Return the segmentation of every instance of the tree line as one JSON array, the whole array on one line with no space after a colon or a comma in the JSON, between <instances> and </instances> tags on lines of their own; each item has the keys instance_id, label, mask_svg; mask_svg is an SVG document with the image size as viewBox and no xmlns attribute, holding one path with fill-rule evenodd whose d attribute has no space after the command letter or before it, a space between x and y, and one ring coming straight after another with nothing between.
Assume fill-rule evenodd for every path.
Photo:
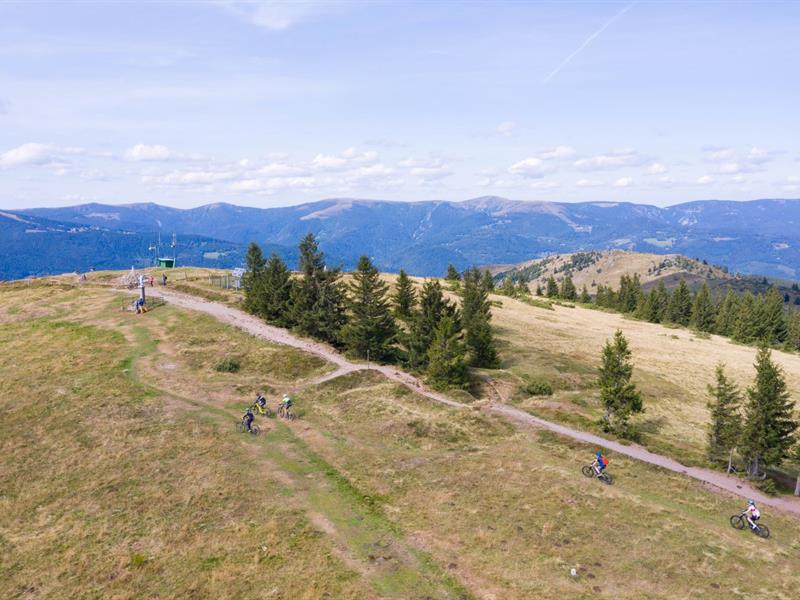
<instances>
[{"instance_id":1,"label":"tree line","mask_svg":"<svg viewBox=\"0 0 800 600\"><path fill-rule=\"evenodd\" d=\"M390 364L400 364L412 371L423 374L434 389L465 388L469 385L468 367L496 368L498 357L491 325L491 307L488 297L491 279L475 268L458 275L458 301L448 300L439 280L428 280L418 289L402 269L392 292L368 256L362 256L346 282L341 268L329 266L313 234L309 234L300 242L298 271L295 275L275 252L266 260L259 245L251 242L246 255L246 272L243 279L245 309L270 323L291 329L342 349L353 357Z\"/></svg>"},{"instance_id":2,"label":"tree line","mask_svg":"<svg viewBox=\"0 0 800 600\"><path fill-rule=\"evenodd\" d=\"M685 326L701 332L718 334L742 343L758 343L800 352L800 311L785 308L786 296L773 286L765 294L755 295L748 291L740 295L730 289L723 295L713 295L706 282L696 292L692 292L685 280L681 279L677 287L670 292L662 280L648 292L643 291L638 274L621 276L619 286L616 290L610 286L598 285L593 299L584 284L579 294L570 276L563 277L560 286L552 275L548 278L544 288L537 284L536 295L558 300L575 301L621 312L649 322ZM500 293L513 296L530 293L527 284L506 278L499 289Z\"/></svg>"}]
</instances>

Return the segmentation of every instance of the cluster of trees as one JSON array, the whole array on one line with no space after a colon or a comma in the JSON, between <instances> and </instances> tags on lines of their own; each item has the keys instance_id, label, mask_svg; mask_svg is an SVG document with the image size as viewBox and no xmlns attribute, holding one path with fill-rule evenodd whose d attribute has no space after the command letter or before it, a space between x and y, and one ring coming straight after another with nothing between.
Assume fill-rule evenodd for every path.
<instances>
[{"instance_id":1,"label":"cluster of trees","mask_svg":"<svg viewBox=\"0 0 800 600\"><path fill-rule=\"evenodd\" d=\"M267 261L257 243L251 243L246 256L247 269L244 279L245 309L271 323L290 328L343 349L355 357L387 363L400 363L412 370L426 375L431 385L437 388L464 387L468 384L468 366L494 368L498 361L491 325L491 306L488 299L491 280L475 268L457 275L460 304L447 299L438 280L426 281L418 291L405 272L401 270L393 295L368 257L362 256L346 283L340 268L329 268L313 234L308 234L300 243L299 274L293 275L280 257L273 253Z\"/></svg>"},{"instance_id":2,"label":"cluster of trees","mask_svg":"<svg viewBox=\"0 0 800 600\"><path fill-rule=\"evenodd\" d=\"M785 309L786 297L776 288L771 288L767 293L756 296L749 292L738 294L729 289L725 295L714 296L706 282L697 292L692 292L683 278L671 293L662 281L648 292L644 292L638 274L633 276L623 275L617 290L599 284L593 301L586 287L578 294L570 276L563 277L560 287L553 276L547 279L545 290L537 286L536 294L550 298L596 304L600 307L619 311L653 323L665 323L691 327L699 331L726 336L743 343L765 343L771 346L779 346L791 350L800 350L800 311Z\"/></svg>"},{"instance_id":3,"label":"cluster of trees","mask_svg":"<svg viewBox=\"0 0 800 600\"><path fill-rule=\"evenodd\" d=\"M729 379L722 363L716 367L714 383L708 386L711 420L708 431L707 457L713 464L726 465L730 471L735 452L743 459L749 471L756 474L763 465L779 466L790 455L800 462L800 445L796 436L799 423L795 419L795 406L788 391L783 371L772 359L771 350L762 344L757 351L755 366L756 375L753 384L746 391L746 401L736 384ZM617 331L612 340L607 341L603 349L598 381L604 413L601 423L604 430L625 437L635 437L635 429L631 427L629 420L632 415L643 411L643 399L632 380L633 368L628 343L621 331Z\"/></svg>"},{"instance_id":4,"label":"cluster of trees","mask_svg":"<svg viewBox=\"0 0 800 600\"><path fill-rule=\"evenodd\" d=\"M790 397L782 370L772 361L770 349L762 345L758 351L755 364L756 374L753 384L746 391L746 404L738 387L727 377L723 363L717 366L714 383L709 386L711 419L708 435L707 455L710 461L717 464L726 464L730 471L734 452L742 456L750 473L757 473L761 463L778 466L788 457L796 441L795 434L798 424L794 417L794 403ZM796 450L796 457L800 461L800 446Z\"/></svg>"}]
</instances>

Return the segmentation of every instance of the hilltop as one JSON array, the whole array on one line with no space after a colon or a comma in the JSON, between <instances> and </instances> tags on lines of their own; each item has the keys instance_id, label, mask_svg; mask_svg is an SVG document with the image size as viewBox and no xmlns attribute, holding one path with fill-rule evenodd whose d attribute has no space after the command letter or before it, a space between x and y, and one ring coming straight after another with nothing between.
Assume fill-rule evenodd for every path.
<instances>
[{"instance_id":1,"label":"hilltop","mask_svg":"<svg viewBox=\"0 0 800 600\"><path fill-rule=\"evenodd\" d=\"M207 237L241 247L254 240L294 263L296 241L311 231L320 240L332 264L352 268L363 252L385 271L396 272L401 268L420 276L441 276L450 262L460 270L476 264L513 264L545 255L616 249L659 254L684 254L728 267L729 271L787 278L800 278L800 200L756 200L748 202L702 201L663 207L612 202L561 203L557 202L524 202L495 197L483 197L465 201L390 202L377 200L333 199L287 207L263 209L217 203L185 210L151 204L114 205L90 204L61 208L32 208L14 213L84 226L138 233L154 242L157 232ZM110 256L117 262L108 265L123 268L149 257L146 252L121 251ZM66 258L71 256L69 241L53 240ZM46 272L52 266L42 260L31 268L32 272ZM219 267L235 266L223 252L216 260ZM5 252L2 224L0 220L0 254ZM73 270L88 267L75 257ZM18 252L26 252L26 246L18 246ZM23 238L33 244L33 236ZM9 276L0 270L0 278Z\"/></svg>"},{"instance_id":2,"label":"hilltop","mask_svg":"<svg viewBox=\"0 0 800 600\"><path fill-rule=\"evenodd\" d=\"M600 408L594 377L602 343L620 327L632 342L636 382L645 394L646 412L637 418L646 448L691 464L702 464L706 410L705 389L717 360L725 360L738 384L751 381L754 349L714 336L706 337L580 307L541 307L499 296L491 297L501 356L500 369L476 372L474 387L443 404L375 369L352 371L305 339L295 348L246 333L222 320L167 299L142 316L122 311L134 294L114 287L122 273L91 273L84 284L68 276L0 285L0 369L4 374L0 405L4 467L0 474L0 532L6 558L0 565L0 595L6 597L76 596L85 593L107 597L444 598L673 598L744 595L754 598L792 597L798 585L798 518L765 504L761 508L774 536L767 541L731 528L727 520L744 501L690 478L610 451L615 484L610 488L579 474L597 446L520 424L491 409L502 404L589 432ZM232 428L244 405L261 389L272 405L284 391L294 392L299 419L294 423L258 418L266 435L247 438ZM231 310L242 302L234 291L209 288L206 271L176 270L170 280ZM800 357L775 351L795 400L800 389ZM532 378L544 378L553 385L553 396L530 396L523 385ZM233 374L218 366L233 357L240 369Z\"/></svg>"}]
</instances>

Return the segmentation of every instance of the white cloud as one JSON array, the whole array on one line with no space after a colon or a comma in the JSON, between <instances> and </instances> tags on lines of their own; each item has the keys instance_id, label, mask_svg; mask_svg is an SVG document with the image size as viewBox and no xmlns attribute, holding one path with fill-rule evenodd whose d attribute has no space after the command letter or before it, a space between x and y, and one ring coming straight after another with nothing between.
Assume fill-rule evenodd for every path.
<instances>
[{"instance_id":1,"label":"white cloud","mask_svg":"<svg viewBox=\"0 0 800 600\"><path fill-rule=\"evenodd\" d=\"M174 159L176 156L170 149L162 145L158 145L136 144L124 152L124 159L131 161L162 161Z\"/></svg>"},{"instance_id":2,"label":"white cloud","mask_svg":"<svg viewBox=\"0 0 800 600\"><path fill-rule=\"evenodd\" d=\"M510 137L513 135L516 128L516 123L512 121L505 121L498 124L495 129L496 133L504 137Z\"/></svg>"},{"instance_id":3,"label":"white cloud","mask_svg":"<svg viewBox=\"0 0 800 600\"><path fill-rule=\"evenodd\" d=\"M557 160L570 158L576 154L576 151L572 146L560 145L545 151L538 155L543 160L555 159Z\"/></svg>"},{"instance_id":4,"label":"white cloud","mask_svg":"<svg viewBox=\"0 0 800 600\"><path fill-rule=\"evenodd\" d=\"M706 160L713 162L718 162L732 159L736 153L733 148L723 147L708 146L703 149L706 155Z\"/></svg>"},{"instance_id":5,"label":"white cloud","mask_svg":"<svg viewBox=\"0 0 800 600\"><path fill-rule=\"evenodd\" d=\"M321 154L317 154L311 162L311 167L315 169L330 170L340 169L347 164L347 159L339 156Z\"/></svg>"},{"instance_id":6,"label":"white cloud","mask_svg":"<svg viewBox=\"0 0 800 600\"><path fill-rule=\"evenodd\" d=\"M592 157L577 160L573 165L578 169L587 171L598 170L611 170L626 167L640 165L644 160L634 149L623 149Z\"/></svg>"},{"instance_id":7,"label":"white cloud","mask_svg":"<svg viewBox=\"0 0 800 600\"><path fill-rule=\"evenodd\" d=\"M695 181L699 185L708 185L713 183L714 182L714 178L708 175L705 175L700 177Z\"/></svg>"},{"instance_id":8,"label":"white cloud","mask_svg":"<svg viewBox=\"0 0 800 600\"><path fill-rule=\"evenodd\" d=\"M581 179L576 182L575 186L585 188L592 187L599 187L604 185L602 181L597 180L585 179Z\"/></svg>"},{"instance_id":9,"label":"white cloud","mask_svg":"<svg viewBox=\"0 0 800 600\"><path fill-rule=\"evenodd\" d=\"M646 173L652 175L664 174L668 171L667 167L663 164L658 162L654 162L646 168Z\"/></svg>"},{"instance_id":10,"label":"white cloud","mask_svg":"<svg viewBox=\"0 0 800 600\"><path fill-rule=\"evenodd\" d=\"M541 158L531 157L518 162L509 167L509 172L516 175L520 175L524 177L533 178L543 178L545 174L549 169Z\"/></svg>"},{"instance_id":11,"label":"white cloud","mask_svg":"<svg viewBox=\"0 0 800 600\"><path fill-rule=\"evenodd\" d=\"M86 150L75 147L59 147L52 144L32 143L25 143L0 154L0 168L7 168L19 166L54 166L57 174L65 174L68 163L64 156L68 155L83 154Z\"/></svg>"},{"instance_id":12,"label":"white cloud","mask_svg":"<svg viewBox=\"0 0 800 600\"><path fill-rule=\"evenodd\" d=\"M180 185L193 186L206 185L224 181L228 181L237 177L236 172L222 171L193 170L195 171L174 171L165 175L156 176L154 175L146 175L142 177L142 182L149 184L182 186Z\"/></svg>"},{"instance_id":13,"label":"white cloud","mask_svg":"<svg viewBox=\"0 0 800 600\"><path fill-rule=\"evenodd\" d=\"M747 155L747 160L751 163L756 165L760 165L769 162L773 159L775 153L766 150L758 147L754 147L750 149Z\"/></svg>"},{"instance_id":14,"label":"white cloud","mask_svg":"<svg viewBox=\"0 0 800 600\"><path fill-rule=\"evenodd\" d=\"M671 176L667 175L658 178L658 182L666 185L670 185L675 183L675 179Z\"/></svg>"},{"instance_id":15,"label":"white cloud","mask_svg":"<svg viewBox=\"0 0 800 600\"><path fill-rule=\"evenodd\" d=\"M543 190L552 189L559 187L559 183L552 181L536 181L530 183L529 186L532 189L539 189Z\"/></svg>"},{"instance_id":16,"label":"white cloud","mask_svg":"<svg viewBox=\"0 0 800 600\"><path fill-rule=\"evenodd\" d=\"M633 183L633 179L630 177L624 177L617 179L614 184L614 187L628 187Z\"/></svg>"},{"instance_id":17,"label":"white cloud","mask_svg":"<svg viewBox=\"0 0 800 600\"><path fill-rule=\"evenodd\" d=\"M445 166L439 166L437 167L415 167L410 170L410 175L429 181L441 179L452 175L452 171Z\"/></svg>"},{"instance_id":18,"label":"white cloud","mask_svg":"<svg viewBox=\"0 0 800 600\"><path fill-rule=\"evenodd\" d=\"M718 172L725 174L733 174L740 173L748 168L744 165L739 163L733 162L731 163L724 163L719 167Z\"/></svg>"}]
</instances>

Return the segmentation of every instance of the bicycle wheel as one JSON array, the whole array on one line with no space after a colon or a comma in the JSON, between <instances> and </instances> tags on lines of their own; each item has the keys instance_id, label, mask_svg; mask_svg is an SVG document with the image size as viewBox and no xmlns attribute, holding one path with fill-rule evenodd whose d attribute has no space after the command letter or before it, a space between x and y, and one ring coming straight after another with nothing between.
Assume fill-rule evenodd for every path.
<instances>
[{"instance_id":1,"label":"bicycle wheel","mask_svg":"<svg viewBox=\"0 0 800 600\"><path fill-rule=\"evenodd\" d=\"M762 524L757 524L756 528L752 531L759 537L765 539L769 538L770 534L769 530L767 526Z\"/></svg>"},{"instance_id":2,"label":"bicycle wheel","mask_svg":"<svg viewBox=\"0 0 800 600\"><path fill-rule=\"evenodd\" d=\"M295 412L290 410L291 411L287 411L287 416L288 420L293 421L297 418Z\"/></svg>"},{"instance_id":3,"label":"bicycle wheel","mask_svg":"<svg viewBox=\"0 0 800 600\"><path fill-rule=\"evenodd\" d=\"M257 426L253 425L251 428L250 433L255 436L259 435L260 431L260 430Z\"/></svg>"},{"instance_id":4,"label":"bicycle wheel","mask_svg":"<svg viewBox=\"0 0 800 600\"><path fill-rule=\"evenodd\" d=\"M236 431L240 433L243 433L245 430L246 429L243 423L242 422L238 422L236 425Z\"/></svg>"},{"instance_id":5,"label":"bicycle wheel","mask_svg":"<svg viewBox=\"0 0 800 600\"><path fill-rule=\"evenodd\" d=\"M581 471L583 475L590 478L594 476L594 471L592 467L588 465L582 467Z\"/></svg>"},{"instance_id":6,"label":"bicycle wheel","mask_svg":"<svg viewBox=\"0 0 800 600\"><path fill-rule=\"evenodd\" d=\"M605 484L610 485L612 484L613 480L612 476L611 475L606 473L602 473L600 477L600 480L604 482Z\"/></svg>"},{"instance_id":7,"label":"bicycle wheel","mask_svg":"<svg viewBox=\"0 0 800 600\"><path fill-rule=\"evenodd\" d=\"M746 523L742 515L734 515L730 517L730 522L731 526L737 529L744 529Z\"/></svg>"}]
</instances>

